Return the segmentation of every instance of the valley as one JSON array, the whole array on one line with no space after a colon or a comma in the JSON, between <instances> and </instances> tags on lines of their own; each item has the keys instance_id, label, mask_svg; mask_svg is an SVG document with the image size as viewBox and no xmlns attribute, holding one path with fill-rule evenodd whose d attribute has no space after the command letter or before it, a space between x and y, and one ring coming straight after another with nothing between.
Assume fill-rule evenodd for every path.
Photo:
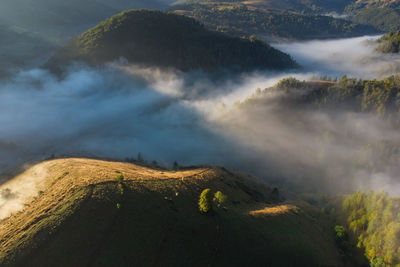
<instances>
[{"instance_id":1,"label":"valley","mask_svg":"<svg viewBox=\"0 0 400 267\"><path fill-rule=\"evenodd\" d=\"M398 1L304 0L211 1L187 0L176 2L165 0L139 1L47 1L5 0L0 6L0 260L0 266L327 266L400 266L400 242L399 200L400 192L400 73Z\"/></svg>"}]
</instances>

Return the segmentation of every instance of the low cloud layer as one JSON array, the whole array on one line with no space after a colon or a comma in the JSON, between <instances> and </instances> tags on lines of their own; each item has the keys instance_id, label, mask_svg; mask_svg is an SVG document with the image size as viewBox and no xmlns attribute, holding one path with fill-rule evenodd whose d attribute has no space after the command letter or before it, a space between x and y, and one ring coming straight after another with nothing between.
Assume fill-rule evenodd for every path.
<instances>
[{"instance_id":1,"label":"low cloud layer","mask_svg":"<svg viewBox=\"0 0 400 267\"><path fill-rule=\"evenodd\" d=\"M315 74L339 75L344 74L361 78L377 78L380 74L369 64L361 64L359 58L369 54L370 48L364 48L366 37L332 41L319 41L303 43L280 44L279 48L292 52L296 60L306 68L296 73L260 72L229 77L199 73L183 73L116 63L102 68L91 68L83 66L72 67L62 80L41 69L21 71L0 83L0 167L3 173L10 172L22 164L47 158L52 154L58 156L69 155L103 157L121 159L136 156L140 151L146 160L155 160L168 167L176 160L182 165L203 164L221 165L258 175L274 183L300 185L306 189L339 191L357 189L387 189L393 194L398 194L393 170L374 172L361 168L342 172L340 168L355 156L354 152L365 144L379 138L398 143L400 138L397 132L380 120L366 114L355 114L350 118L346 112L326 112L288 108L279 104L279 95L263 96L262 105L238 108L237 102L242 101L254 94L257 88L263 89L271 86L284 77L294 76L302 80L309 79ZM22 194L23 189L10 188L4 183L0 188L0 204ZM341 132L352 131L356 141L350 143ZM325 132L333 133L334 139L329 139Z\"/></svg>"},{"instance_id":2,"label":"low cloud layer","mask_svg":"<svg viewBox=\"0 0 400 267\"><path fill-rule=\"evenodd\" d=\"M354 77L368 79L379 78L397 73L400 69L400 56L392 54L382 54L375 51L376 44L374 42L381 36L365 36L361 37L333 40L318 40L302 42L287 43L275 44L274 46L279 49L292 55L307 70L332 76L341 76L346 75Z\"/></svg>"}]
</instances>

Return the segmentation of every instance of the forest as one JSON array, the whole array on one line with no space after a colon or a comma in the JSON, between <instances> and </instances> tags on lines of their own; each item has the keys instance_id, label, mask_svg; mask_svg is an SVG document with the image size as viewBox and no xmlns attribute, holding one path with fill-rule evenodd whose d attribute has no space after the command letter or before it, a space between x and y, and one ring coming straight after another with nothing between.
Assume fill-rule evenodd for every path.
<instances>
[{"instance_id":1,"label":"forest","mask_svg":"<svg viewBox=\"0 0 400 267\"><path fill-rule=\"evenodd\" d=\"M356 22L365 24L369 24L381 30L388 31L396 31L400 29L400 7L398 1L359 1L347 6L345 9L345 13L349 14L352 20Z\"/></svg>"},{"instance_id":2,"label":"forest","mask_svg":"<svg viewBox=\"0 0 400 267\"><path fill-rule=\"evenodd\" d=\"M59 51L47 64L50 68L58 66L60 62L82 61L92 64L100 64L124 58L131 63L162 67L173 67L183 71L199 69L208 71L226 68L230 69L249 70L257 68L276 69L294 68L298 66L290 56L274 48L254 37L246 38L232 37L222 33L209 30L193 19L180 15L158 11L140 10L124 11L108 19L80 35L73 44Z\"/></svg>"},{"instance_id":3,"label":"forest","mask_svg":"<svg viewBox=\"0 0 400 267\"><path fill-rule=\"evenodd\" d=\"M379 39L376 41L378 42L377 51L384 53L399 53L400 51L400 31L395 31L397 32L390 32Z\"/></svg>"},{"instance_id":4,"label":"forest","mask_svg":"<svg viewBox=\"0 0 400 267\"><path fill-rule=\"evenodd\" d=\"M176 10L182 10L189 11L191 16L203 23L209 28L228 33L232 35L241 36L248 36L252 35L263 36L271 36L283 38L298 39L313 39L318 38L323 39L364 35L378 32L373 27L366 25L362 25L346 20L321 15L306 13L298 13L286 10L265 10L251 9L245 5L229 6L225 7L212 3L210 4L204 4L182 5L172 6Z\"/></svg>"},{"instance_id":5,"label":"forest","mask_svg":"<svg viewBox=\"0 0 400 267\"><path fill-rule=\"evenodd\" d=\"M400 262L400 199L391 197L386 192L374 192L370 191L365 193L359 191L346 198L343 202L343 210L347 217L347 221L350 234L355 240L357 247L365 249L365 255L371 263L372 267L385 266L398 266Z\"/></svg>"}]
</instances>

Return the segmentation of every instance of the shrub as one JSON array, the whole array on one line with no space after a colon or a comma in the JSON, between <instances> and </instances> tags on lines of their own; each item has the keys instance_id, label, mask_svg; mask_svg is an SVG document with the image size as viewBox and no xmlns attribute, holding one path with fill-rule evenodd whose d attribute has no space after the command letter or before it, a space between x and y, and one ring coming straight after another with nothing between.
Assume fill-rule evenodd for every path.
<instances>
[{"instance_id":1,"label":"shrub","mask_svg":"<svg viewBox=\"0 0 400 267\"><path fill-rule=\"evenodd\" d=\"M299 207L295 206L294 207L293 205L292 210L295 214L299 214L301 211L301 209Z\"/></svg>"},{"instance_id":2,"label":"shrub","mask_svg":"<svg viewBox=\"0 0 400 267\"><path fill-rule=\"evenodd\" d=\"M219 208L220 207L224 205L224 202L225 204L227 200L227 196L222 193L221 191L217 191L214 195L213 202L214 200L214 204L215 202Z\"/></svg>"},{"instance_id":3,"label":"shrub","mask_svg":"<svg viewBox=\"0 0 400 267\"><path fill-rule=\"evenodd\" d=\"M336 225L334 229L335 230L336 238L339 240L345 240L347 239L347 235L346 231L344 227L339 225Z\"/></svg>"},{"instance_id":4,"label":"shrub","mask_svg":"<svg viewBox=\"0 0 400 267\"><path fill-rule=\"evenodd\" d=\"M338 225L337 224L334 228L335 236L335 240L338 246L339 247L344 250L348 249L347 248L347 244L348 238L347 232L345 228L345 227Z\"/></svg>"},{"instance_id":5,"label":"shrub","mask_svg":"<svg viewBox=\"0 0 400 267\"><path fill-rule=\"evenodd\" d=\"M208 213L212 208L212 199L213 201L211 190L209 189L204 189L201 194L200 196L199 203L199 208L200 212L204 213Z\"/></svg>"},{"instance_id":6,"label":"shrub","mask_svg":"<svg viewBox=\"0 0 400 267\"><path fill-rule=\"evenodd\" d=\"M124 178L123 174L118 174L116 177L117 181L120 183L122 183L124 179Z\"/></svg>"}]
</instances>

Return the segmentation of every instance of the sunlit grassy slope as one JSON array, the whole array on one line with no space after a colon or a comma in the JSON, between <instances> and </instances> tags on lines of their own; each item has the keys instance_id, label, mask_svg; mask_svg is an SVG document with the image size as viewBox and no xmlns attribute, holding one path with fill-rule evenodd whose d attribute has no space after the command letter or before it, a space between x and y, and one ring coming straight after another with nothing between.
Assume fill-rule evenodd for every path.
<instances>
[{"instance_id":1,"label":"sunlit grassy slope","mask_svg":"<svg viewBox=\"0 0 400 267\"><path fill-rule=\"evenodd\" d=\"M254 178L233 173L222 168L200 168L176 171L163 171L133 164L85 159L58 159L44 162L31 167L42 170L44 189L20 212L0 222L0 266L343 266L350 265L336 248L330 224L316 209L304 203L283 202L277 191ZM229 199L225 209L215 207L212 213L203 216L198 210L198 196L204 188L223 191ZM120 185L116 178L119 173L126 177Z\"/></svg>"}]
</instances>

